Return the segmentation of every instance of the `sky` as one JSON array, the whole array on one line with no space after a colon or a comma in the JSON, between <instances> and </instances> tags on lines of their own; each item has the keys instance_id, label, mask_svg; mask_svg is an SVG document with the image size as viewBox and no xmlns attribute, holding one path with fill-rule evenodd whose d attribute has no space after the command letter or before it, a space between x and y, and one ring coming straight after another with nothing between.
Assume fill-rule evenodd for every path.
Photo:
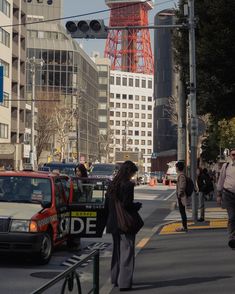
<instances>
[{"instance_id":1,"label":"sky","mask_svg":"<svg viewBox=\"0 0 235 294\"><path fill-rule=\"evenodd\" d=\"M64 0L64 13L63 17L83 14L88 13L109 9L109 7L105 5L105 0ZM101 58L103 55L105 44L105 40L98 40L76 39L82 46L86 53L91 56L92 52L100 52ZM179 1L175 0L154 0L154 7L149 13L149 24L152 25L154 24L154 16L160 11L167 8L174 8L177 2ZM109 20L109 11L99 13L78 18L81 19L104 19L105 24L108 26ZM153 43L153 30L151 30L151 40Z\"/></svg>"}]
</instances>

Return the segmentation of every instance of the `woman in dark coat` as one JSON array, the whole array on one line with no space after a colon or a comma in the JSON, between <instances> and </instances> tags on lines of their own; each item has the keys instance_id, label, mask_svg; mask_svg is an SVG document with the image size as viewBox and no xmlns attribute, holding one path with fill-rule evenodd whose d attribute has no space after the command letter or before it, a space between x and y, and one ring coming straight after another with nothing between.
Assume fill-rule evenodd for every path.
<instances>
[{"instance_id":1,"label":"woman in dark coat","mask_svg":"<svg viewBox=\"0 0 235 294\"><path fill-rule=\"evenodd\" d=\"M107 214L107 218L106 229L107 233L111 233L113 238L113 248L111 266L111 281L114 286L118 286L121 291L126 291L132 288L132 284L134 267L135 249L135 232L131 233L124 233L118 228L116 211L115 206L115 199L119 200L127 211L138 210L142 207L140 202L134 203L134 183L130 180L134 176L138 169L136 165L131 161L125 161L122 165L116 176L110 184L108 188L106 196L105 209Z\"/></svg>"}]
</instances>

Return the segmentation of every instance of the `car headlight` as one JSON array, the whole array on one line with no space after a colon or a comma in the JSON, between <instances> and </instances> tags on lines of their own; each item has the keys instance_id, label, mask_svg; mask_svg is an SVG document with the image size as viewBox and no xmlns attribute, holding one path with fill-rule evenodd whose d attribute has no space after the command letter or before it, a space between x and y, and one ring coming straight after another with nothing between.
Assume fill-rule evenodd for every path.
<instances>
[{"instance_id":1,"label":"car headlight","mask_svg":"<svg viewBox=\"0 0 235 294\"><path fill-rule=\"evenodd\" d=\"M10 231L13 232L37 232L37 223L35 221L25 220L12 220L11 225Z\"/></svg>"}]
</instances>

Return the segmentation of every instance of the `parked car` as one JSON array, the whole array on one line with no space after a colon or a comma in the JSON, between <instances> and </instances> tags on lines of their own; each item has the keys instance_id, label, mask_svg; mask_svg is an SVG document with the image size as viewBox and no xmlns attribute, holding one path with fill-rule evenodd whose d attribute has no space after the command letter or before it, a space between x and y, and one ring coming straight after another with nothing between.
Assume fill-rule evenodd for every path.
<instances>
[{"instance_id":1,"label":"parked car","mask_svg":"<svg viewBox=\"0 0 235 294\"><path fill-rule=\"evenodd\" d=\"M74 176L75 174L75 169L77 165L76 163L72 163L54 162L48 162L50 163L46 163L41 167L38 169L41 171L50 171L57 170L62 174L64 174L70 176Z\"/></svg>"},{"instance_id":2,"label":"parked car","mask_svg":"<svg viewBox=\"0 0 235 294\"><path fill-rule=\"evenodd\" d=\"M116 174L119 169L119 165L110 163L96 163L98 164L93 164L91 167L90 174L89 172L89 177L96 178L106 178L110 180L112 180Z\"/></svg>"}]
</instances>

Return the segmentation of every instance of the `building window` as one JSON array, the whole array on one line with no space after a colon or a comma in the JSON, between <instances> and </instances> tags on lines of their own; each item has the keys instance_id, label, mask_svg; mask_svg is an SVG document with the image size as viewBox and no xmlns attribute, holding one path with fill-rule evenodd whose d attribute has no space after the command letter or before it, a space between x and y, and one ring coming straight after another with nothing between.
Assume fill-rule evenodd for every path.
<instances>
[{"instance_id":1,"label":"building window","mask_svg":"<svg viewBox=\"0 0 235 294\"><path fill-rule=\"evenodd\" d=\"M131 112L129 112L128 115L129 118L133 118L133 113Z\"/></svg>"},{"instance_id":2,"label":"building window","mask_svg":"<svg viewBox=\"0 0 235 294\"><path fill-rule=\"evenodd\" d=\"M141 136L145 136L145 131L141 131Z\"/></svg>"},{"instance_id":3,"label":"building window","mask_svg":"<svg viewBox=\"0 0 235 294\"><path fill-rule=\"evenodd\" d=\"M120 139L116 139L115 142L116 140L116 144L120 144Z\"/></svg>"},{"instance_id":4,"label":"building window","mask_svg":"<svg viewBox=\"0 0 235 294\"><path fill-rule=\"evenodd\" d=\"M9 108L9 94L5 92L3 94L3 101L4 102L0 103L0 106L4 107Z\"/></svg>"},{"instance_id":5,"label":"building window","mask_svg":"<svg viewBox=\"0 0 235 294\"><path fill-rule=\"evenodd\" d=\"M150 96L148 96L148 102L152 102L152 97Z\"/></svg>"},{"instance_id":6,"label":"building window","mask_svg":"<svg viewBox=\"0 0 235 294\"><path fill-rule=\"evenodd\" d=\"M139 101L139 95L135 95L135 100L138 101Z\"/></svg>"},{"instance_id":7,"label":"building window","mask_svg":"<svg viewBox=\"0 0 235 294\"><path fill-rule=\"evenodd\" d=\"M149 132L148 130L147 135L151 137L152 136L152 132L150 130Z\"/></svg>"},{"instance_id":8,"label":"building window","mask_svg":"<svg viewBox=\"0 0 235 294\"><path fill-rule=\"evenodd\" d=\"M127 113L126 112L122 112L122 117L127 117Z\"/></svg>"},{"instance_id":9,"label":"building window","mask_svg":"<svg viewBox=\"0 0 235 294\"><path fill-rule=\"evenodd\" d=\"M114 116L114 111L110 111L110 115L111 117Z\"/></svg>"},{"instance_id":10,"label":"building window","mask_svg":"<svg viewBox=\"0 0 235 294\"><path fill-rule=\"evenodd\" d=\"M120 130L117 130L115 131L116 135L120 135Z\"/></svg>"},{"instance_id":11,"label":"building window","mask_svg":"<svg viewBox=\"0 0 235 294\"><path fill-rule=\"evenodd\" d=\"M98 105L98 109L106 110L107 108L107 104L105 103L99 103ZM111 105L110 104L110 106L111 106Z\"/></svg>"},{"instance_id":12,"label":"building window","mask_svg":"<svg viewBox=\"0 0 235 294\"><path fill-rule=\"evenodd\" d=\"M121 78L120 77L116 77L116 85L121 85Z\"/></svg>"},{"instance_id":13,"label":"building window","mask_svg":"<svg viewBox=\"0 0 235 294\"><path fill-rule=\"evenodd\" d=\"M99 84L103 84L107 85L108 83L108 79L105 77L99 77Z\"/></svg>"},{"instance_id":14,"label":"building window","mask_svg":"<svg viewBox=\"0 0 235 294\"><path fill-rule=\"evenodd\" d=\"M129 95L128 99L129 97L129 100L133 100L133 95Z\"/></svg>"},{"instance_id":15,"label":"building window","mask_svg":"<svg viewBox=\"0 0 235 294\"><path fill-rule=\"evenodd\" d=\"M120 117L120 112L116 112L116 117Z\"/></svg>"},{"instance_id":16,"label":"building window","mask_svg":"<svg viewBox=\"0 0 235 294\"><path fill-rule=\"evenodd\" d=\"M145 140L141 140L141 145L145 145Z\"/></svg>"},{"instance_id":17,"label":"building window","mask_svg":"<svg viewBox=\"0 0 235 294\"><path fill-rule=\"evenodd\" d=\"M128 108L131 109L133 109L133 104L128 104Z\"/></svg>"},{"instance_id":18,"label":"building window","mask_svg":"<svg viewBox=\"0 0 235 294\"><path fill-rule=\"evenodd\" d=\"M125 94L124 94L121 96L123 97L121 98L126 100L127 99L127 95Z\"/></svg>"},{"instance_id":19,"label":"building window","mask_svg":"<svg viewBox=\"0 0 235 294\"><path fill-rule=\"evenodd\" d=\"M10 5L7 0L0 0L0 11L2 11L6 16L10 17L10 12L11 10Z\"/></svg>"},{"instance_id":20,"label":"building window","mask_svg":"<svg viewBox=\"0 0 235 294\"><path fill-rule=\"evenodd\" d=\"M120 126L120 121L116 121L116 126Z\"/></svg>"},{"instance_id":21,"label":"building window","mask_svg":"<svg viewBox=\"0 0 235 294\"><path fill-rule=\"evenodd\" d=\"M135 118L139 118L139 113L135 113Z\"/></svg>"},{"instance_id":22,"label":"building window","mask_svg":"<svg viewBox=\"0 0 235 294\"><path fill-rule=\"evenodd\" d=\"M114 76L110 76L110 84L114 85Z\"/></svg>"},{"instance_id":23,"label":"building window","mask_svg":"<svg viewBox=\"0 0 235 294\"><path fill-rule=\"evenodd\" d=\"M148 128L152 128L152 123L148 123Z\"/></svg>"},{"instance_id":24,"label":"building window","mask_svg":"<svg viewBox=\"0 0 235 294\"><path fill-rule=\"evenodd\" d=\"M2 28L0 28L0 43L4 44L5 46L10 47L10 34ZM0 1L1 3L1 0Z\"/></svg>"},{"instance_id":25,"label":"building window","mask_svg":"<svg viewBox=\"0 0 235 294\"><path fill-rule=\"evenodd\" d=\"M120 103L116 103L116 108L120 108Z\"/></svg>"},{"instance_id":26,"label":"building window","mask_svg":"<svg viewBox=\"0 0 235 294\"><path fill-rule=\"evenodd\" d=\"M141 109L144 110L146 109L145 105L141 105Z\"/></svg>"},{"instance_id":27,"label":"building window","mask_svg":"<svg viewBox=\"0 0 235 294\"><path fill-rule=\"evenodd\" d=\"M135 87L139 87L140 86L140 82L139 79L135 79Z\"/></svg>"},{"instance_id":28,"label":"building window","mask_svg":"<svg viewBox=\"0 0 235 294\"><path fill-rule=\"evenodd\" d=\"M135 131L135 136L139 136L139 131Z\"/></svg>"},{"instance_id":29,"label":"building window","mask_svg":"<svg viewBox=\"0 0 235 294\"><path fill-rule=\"evenodd\" d=\"M148 140L147 143L148 145L152 145L152 141L150 140Z\"/></svg>"},{"instance_id":30,"label":"building window","mask_svg":"<svg viewBox=\"0 0 235 294\"><path fill-rule=\"evenodd\" d=\"M152 114L148 114L148 119L152 119Z\"/></svg>"},{"instance_id":31,"label":"building window","mask_svg":"<svg viewBox=\"0 0 235 294\"><path fill-rule=\"evenodd\" d=\"M139 104L135 104L135 109L139 109Z\"/></svg>"},{"instance_id":32,"label":"building window","mask_svg":"<svg viewBox=\"0 0 235 294\"><path fill-rule=\"evenodd\" d=\"M122 108L126 109L127 107L127 103L122 103Z\"/></svg>"},{"instance_id":33,"label":"building window","mask_svg":"<svg viewBox=\"0 0 235 294\"><path fill-rule=\"evenodd\" d=\"M110 102L109 104L110 108L114 108L114 102Z\"/></svg>"},{"instance_id":34,"label":"building window","mask_svg":"<svg viewBox=\"0 0 235 294\"><path fill-rule=\"evenodd\" d=\"M111 124L109 125L114 125L114 121L112 120L111 119L109 123Z\"/></svg>"},{"instance_id":35,"label":"building window","mask_svg":"<svg viewBox=\"0 0 235 294\"><path fill-rule=\"evenodd\" d=\"M132 130L128 130L128 135L131 136L133 135L133 131Z\"/></svg>"},{"instance_id":36,"label":"building window","mask_svg":"<svg viewBox=\"0 0 235 294\"><path fill-rule=\"evenodd\" d=\"M117 93L116 95L116 99L120 99L121 95L120 97L120 94Z\"/></svg>"},{"instance_id":37,"label":"building window","mask_svg":"<svg viewBox=\"0 0 235 294\"><path fill-rule=\"evenodd\" d=\"M151 154L152 153L152 149L147 149L147 154Z\"/></svg>"},{"instance_id":38,"label":"building window","mask_svg":"<svg viewBox=\"0 0 235 294\"><path fill-rule=\"evenodd\" d=\"M148 88L151 89L152 89L152 80L148 80Z\"/></svg>"},{"instance_id":39,"label":"building window","mask_svg":"<svg viewBox=\"0 0 235 294\"><path fill-rule=\"evenodd\" d=\"M146 125L145 122L141 122L141 127L144 127L144 129Z\"/></svg>"},{"instance_id":40,"label":"building window","mask_svg":"<svg viewBox=\"0 0 235 294\"><path fill-rule=\"evenodd\" d=\"M0 123L0 138L4 139L8 139L8 125L6 124Z\"/></svg>"},{"instance_id":41,"label":"building window","mask_svg":"<svg viewBox=\"0 0 235 294\"><path fill-rule=\"evenodd\" d=\"M98 122L107 122L107 116L98 116Z\"/></svg>"},{"instance_id":42,"label":"building window","mask_svg":"<svg viewBox=\"0 0 235 294\"><path fill-rule=\"evenodd\" d=\"M139 140L135 140L134 142L136 146L137 145L139 144Z\"/></svg>"},{"instance_id":43,"label":"building window","mask_svg":"<svg viewBox=\"0 0 235 294\"><path fill-rule=\"evenodd\" d=\"M145 96L141 96L141 101L146 101L146 97Z\"/></svg>"},{"instance_id":44,"label":"building window","mask_svg":"<svg viewBox=\"0 0 235 294\"><path fill-rule=\"evenodd\" d=\"M135 127L139 127L139 122L135 122Z\"/></svg>"},{"instance_id":45,"label":"building window","mask_svg":"<svg viewBox=\"0 0 235 294\"><path fill-rule=\"evenodd\" d=\"M3 67L3 73L5 77L9 77L9 64L6 62L0 59L0 65L4 66Z\"/></svg>"},{"instance_id":46,"label":"building window","mask_svg":"<svg viewBox=\"0 0 235 294\"><path fill-rule=\"evenodd\" d=\"M114 98L114 93L110 93L110 98Z\"/></svg>"},{"instance_id":47,"label":"building window","mask_svg":"<svg viewBox=\"0 0 235 294\"><path fill-rule=\"evenodd\" d=\"M132 87L133 87L133 78L129 78L129 86Z\"/></svg>"},{"instance_id":48,"label":"building window","mask_svg":"<svg viewBox=\"0 0 235 294\"><path fill-rule=\"evenodd\" d=\"M127 79L128 78L124 77L122 79L122 84L123 86L127 86Z\"/></svg>"},{"instance_id":49,"label":"building window","mask_svg":"<svg viewBox=\"0 0 235 294\"><path fill-rule=\"evenodd\" d=\"M152 110L152 106L150 105L148 105L148 110Z\"/></svg>"},{"instance_id":50,"label":"building window","mask_svg":"<svg viewBox=\"0 0 235 294\"><path fill-rule=\"evenodd\" d=\"M99 97L107 97L107 91L105 90L99 90Z\"/></svg>"},{"instance_id":51,"label":"building window","mask_svg":"<svg viewBox=\"0 0 235 294\"><path fill-rule=\"evenodd\" d=\"M146 80L142 79L142 88L146 88Z\"/></svg>"},{"instance_id":52,"label":"building window","mask_svg":"<svg viewBox=\"0 0 235 294\"><path fill-rule=\"evenodd\" d=\"M142 113L141 116L142 119L145 119L146 117L145 113Z\"/></svg>"}]
</instances>

